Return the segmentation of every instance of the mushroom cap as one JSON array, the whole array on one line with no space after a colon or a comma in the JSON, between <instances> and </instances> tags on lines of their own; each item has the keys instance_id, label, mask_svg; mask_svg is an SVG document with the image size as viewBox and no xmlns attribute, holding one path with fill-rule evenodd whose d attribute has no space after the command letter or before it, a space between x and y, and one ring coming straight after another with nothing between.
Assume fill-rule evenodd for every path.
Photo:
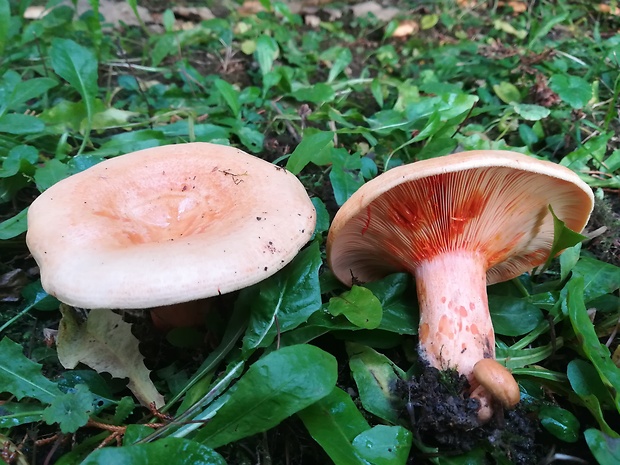
<instances>
[{"instance_id":1,"label":"mushroom cap","mask_svg":"<svg viewBox=\"0 0 620 465\"><path fill-rule=\"evenodd\" d=\"M572 230L581 231L586 223L593 206L593 195L589 187L570 169L550 162L536 159L516 152L481 150L458 153L393 168L365 184L347 200L335 216L327 238L327 259L332 270L341 281L348 284L372 281L391 273L405 271L411 272L422 262L443 253L465 250L481 254L486 263L488 285L515 277L547 261L553 241L554 229L553 219L548 207Z\"/></svg>"},{"instance_id":2,"label":"mushroom cap","mask_svg":"<svg viewBox=\"0 0 620 465\"><path fill-rule=\"evenodd\" d=\"M206 143L189 143L151 148L104 161L55 184L38 197L29 208L27 244L39 266L44 289L65 303L85 308L145 308L195 300L233 291L261 281L284 267L313 235L316 218L315 209L300 181L286 170L232 147Z\"/></svg>"}]
</instances>

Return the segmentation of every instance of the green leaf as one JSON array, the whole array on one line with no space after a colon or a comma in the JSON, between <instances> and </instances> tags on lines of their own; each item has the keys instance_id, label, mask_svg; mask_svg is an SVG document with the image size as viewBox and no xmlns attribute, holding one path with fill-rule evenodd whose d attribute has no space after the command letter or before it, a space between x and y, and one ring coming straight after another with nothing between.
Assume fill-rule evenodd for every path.
<instances>
[{"instance_id":1,"label":"green leaf","mask_svg":"<svg viewBox=\"0 0 620 465\"><path fill-rule=\"evenodd\" d=\"M16 215L0 223L0 240L5 240L13 238L23 233L27 230L27 214L28 208L26 208L20 212Z\"/></svg>"},{"instance_id":2,"label":"green leaf","mask_svg":"<svg viewBox=\"0 0 620 465\"><path fill-rule=\"evenodd\" d=\"M0 117L0 133L17 134L15 135L26 134L42 133L46 126L42 120L34 116L22 114L10 113L11 114L6 114Z\"/></svg>"},{"instance_id":3,"label":"green leaf","mask_svg":"<svg viewBox=\"0 0 620 465\"><path fill-rule=\"evenodd\" d=\"M321 305L321 299L318 274L321 263L321 258L318 243L315 241L305 249L285 268L253 288L258 290L258 294L251 305L251 314L248 328L243 341L243 349L247 350L270 345L274 340L278 332L283 332L293 329L306 321L310 315L319 309Z\"/></svg>"},{"instance_id":4,"label":"green leaf","mask_svg":"<svg viewBox=\"0 0 620 465\"><path fill-rule=\"evenodd\" d=\"M562 74L554 74L549 81L549 87L566 103L575 109L581 109L587 104L592 97L592 85L581 77Z\"/></svg>"},{"instance_id":5,"label":"green leaf","mask_svg":"<svg viewBox=\"0 0 620 465\"><path fill-rule=\"evenodd\" d=\"M309 433L323 449L336 465L368 465L356 453L351 443L356 436L370 428L368 424L349 395L339 388L335 388L331 393L298 413Z\"/></svg>"},{"instance_id":6,"label":"green leaf","mask_svg":"<svg viewBox=\"0 0 620 465\"><path fill-rule=\"evenodd\" d=\"M262 75L265 75L273 69L273 64L279 53L279 48L277 43L273 38L266 35L261 35L256 42L256 48L254 55L259 65Z\"/></svg>"},{"instance_id":7,"label":"green leaf","mask_svg":"<svg viewBox=\"0 0 620 465\"><path fill-rule=\"evenodd\" d=\"M583 293L584 287L583 279L580 277L575 277L568 282L567 287L567 305L570 320L582 350L595 367L601 380L614 394L614 399L617 410L620 412L620 368L613 363L608 347L600 343L594 327L589 317L585 306Z\"/></svg>"},{"instance_id":8,"label":"green leaf","mask_svg":"<svg viewBox=\"0 0 620 465\"><path fill-rule=\"evenodd\" d=\"M94 450L80 465L108 465L112 464L119 465L141 464L156 465L227 465L223 457L208 447L197 442L181 438L163 438L151 443L142 444L119 447L110 447Z\"/></svg>"},{"instance_id":9,"label":"green leaf","mask_svg":"<svg viewBox=\"0 0 620 465\"><path fill-rule=\"evenodd\" d=\"M50 425L58 423L63 433L72 433L86 424L93 409L93 403L96 399L85 384L79 384L76 389L56 397L48 408L43 413L43 420Z\"/></svg>"},{"instance_id":10,"label":"green leaf","mask_svg":"<svg viewBox=\"0 0 620 465\"><path fill-rule=\"evenodd\" d=\"M240 111L239 92L229 83L221 79L217 79L213 82L215 86L233 113L235 117L239 117Z\"/></svg>"},{"instance_id":11,"label":"green leaf","mask_svg":"<svg viewBox=\"0 0 620 465\"><path fill-rule=\"evenodd\" d=\"M565 223L556 216L550 204L549 209L553 217L554 225L554 238L552 246L544 268L548 267L555 256L568 247L572 247L586 239L586 237L566 227Z\"/></svg>"},{"instance_id":12,"label":"green leaf","mask_svg":"<svg viewBox=\"0 0 620 465\"><path fill-rule=\"evenodd\" d=\"M350 342L346 344L349 357L349 366L357 386L361 401L365 410L390 423L398 423L399 410L402 402L393 392L393 388L398 380L404 378L406 374L385 356L366 346Z\"/></svg>"},{"instance_id":13,"label":"green leaf","mask_svg":"<svg viewBox=\"0 0 620 465\"><path fill-rule=\"evenodd\" d=\"M337 375L337 362L333 356L311 345L295 345L272 352L255 362L226 395L226 399L213 418L197 432L195 439L215 448L274 427L286 418L303 409L329 394L335 386Z\"/></svg>"},{"instance_id":14,"label":"green leaf","mask_svg":"<svg viewBox=\"0 0 620 465\"><path fill-rule=\"evenodd\" d=\"M513 106L514 111L520 116L526 120L531 121L537 121L545 118L550 115L550 111L548 108L538 105L533 104L529 104L515 103Z\"/></svg>"},{"instance_id":15,"label":"green leaf","mask_svg":"<svg viewBox=\"0 0 620 465\"><path fill-rule=\"evenodd\" d=\"M583 278L584 284L584 302L587 303L597 298L608 294L612 294L620 288L620 267L589 257L581 257L572 269L573 275Z\"/></svg>"},{"instance_id":16,"label":"green leaf","mask_svg":"<svg viewBox=\"0 0 620 465\"><path fill-rule=\"evenodd\" d=\"M23 355L21 346L6 337L0 341L0 383L1 389L14 395L19 400L25 397L33 398L47 404L52 403L56 397L62 395L56 384L44 377L41 373L41 365L34 362Z\"/></svg>"},{"instance_id":17,"label":"green leaf","mask_svg":"<svg viewBox=\"0 0 620 465\"><path fill-rule=\"evenodd\" d=\"M608 425L603 416L602 404L612 404L611 396L603 384L594 367L586 361L579 359L570 361L567 367L567 376L571 386L580 399L597 421L600 428L608 434L617 437L617 433Z\"/></svg>"},{"instance_id":18,"label":"green leaf","mask_svg":"<svg viewBox=\"0 0 620 465\"><path fill-rule=\"evenodd\" d=\"M328 231L330 224L330 218L329 213L325 205L321 199L313 196L311 200L315 208L317 219L316 218L315 234L319 234Z\"/></svg>"},{"instance_id":19,"label":"green leaf","mask_svg":"<svg viewBox=\"0 0 620 465\"><path fill-rule=\"evenodd\" d=\"M496 94L504 103L509 104L514 102L518 103L521 102L521 96L518 88L509 82L504 81L499 84L493 85L493 89Z\"/></svg>"},{"instance_id":20,"label":"green leaf","mask_svg":"<svg viewBox=\"0 0 620 465\"><path fill-rule=\"evenodd\" d=\"M0 170L0 178L10 177L20 172L31 171L35 168L33 166L38 160L38 152L36 148L28 145L17 145L10 150L8 155L5 159Z\"/></svg>"},{"instance_id":21,"label":"green leaf","mask_svg":"<svg viewBox=\"0 0 620 465\"><path fill-rule=\"evenodd\" d=\"M599 465L617 465L620 461L620 439L611 437L596 429L589 429L584 432L585 438L589 448L596 459Z\"/></svg>"},{"instance_id":22,"label":"green leaf","mask_svg":"<svg viewBox=\"0 0 620 465\"><path fill-rule=\"evenodd\" d=\"M5 401L0 406L0 428L10 428L24 424L32 423L41 421L44 408L39 403L25 403L11 402Z\"/></svg>"},{"instance_id":23,"label":"green leaf","mask_svg":"<svg viewBox=\"0 0 620 465\"><path fill-rule=\"evenodd\" d=\"M499 334L509 336L517 336L525 334L533 330L539 323L543 321L544 317L540 309L524 299L506 295L489 295L489 308L491 315L494 331Z\"/></svg>"},{"instance_id":24,"label":"green leaf","mask_svg":"<svg viewBox=\"0 0 620 465\"><path fill-rule=\"evenodd\" d=\"M345 149L335 149L333 152L333 160L332 169L329 174L329 178L331 183L337 205L342 205L355 192L364 184L364 180L360 171L362 167L361 160L358 154L349 154Z\"/></svg>"},{"instance_id":25,"label":"green leaf","mask_svg":"<svg viewBox=\"0 0 620 465\"><path fill-rule=\"evenodd\" d=\"M557 406L545 406L538 411L538 416L543 427L557 438L563 441L572 443L577 441L579 438L579 432L580 424L578 419L569 411Z\"/></svg>"},{"instance_id":26,"label":"green leaf","mask_svg":"<svg viewBox=\"0 0 620 465\"><path fill-rule=\"evenodd\" d=\"M383 313L382 319L378 329L393 332L399 334L405 334L414 335L418 333L419 315L415 290L413 289L408 292L408 286L411 281L411 277L406 273L396 273L388 276L380 280L365 284L372 292L382 305Z\"/></svg>"},{"instance_id":27,"label":"green leaf","mask_svg":"<svg viewBox=\"0 0 620 465\"><path fill-rule=\"evenodd\" d=\"M399 426L395 426L377 425L371 429L360 433L353 441L353 446L360 456L369 462L374 465L406 465L412 443L412 433L403 427Z\"/></svg>"},{"instance_id":28,"label":"green leaf","mask_svg":"<svg viewBox=\"0 0 620 465\"><path fill-rule=\"evenodd\" d=\"M56 183L66 178L69 174L69 168L67 165L56 159L47 160L44 165L38 168L34 175L34 179L38 189L43 192Z\"/></svg>"},{"instance_id":29,"label":"green leaf","mask_svg":"<svg viewBox=\"0 0 620 465\"><path fill-rule=\"evenodd\" d=\"M307 136L304 136L302 140L290 156L287 162L286 169L297 175L302 171L304 167L314 159L321 157L323 153L329 150L333 147L334 132L318 132Z\"/></svg>"},{"instance_id":30,"label":"green leaf","mask_svg":"<svg viewBox=\"0 0 620 465\"><path fill-rule=\"evenodd\" d=\"M49 78L33 78L18 83L14 86L5 104L9 109L20 110L19 106L42 95L50 89L58 84L56 80Z\"/></svg>"},{"instance_id":31,"label":"green leaf","mask_svg":"<svg viewBox=\"0 0 620 465\"><path fill-rule=\"evenodd\" d=\"M323 83L318 83L312 86L295 88L290 94L295 99L300 102L306 102L318 104L326 102L331 102L335 97L335 92L331 85Z\"/></svg>"},{"instance_id":32,"label":"green leaf","mask_svg":"<svg viewBox=\"0 0 620 465\"><path fill-rule=\"evenodd\" d=\"M378 327L381 322L382 316L382 307L380 302L373 294L370 290L364 287L353 285L351 289L336 297L332 297L329 302L328 310L333 316L343 315L352 323L361 328L368 329L374 329Z\"/></svg>"},{"instance_id":33,"label":"green leaf","mask_svg":"<svg viewBox=\"0 0 620 465\"><path fill-rule=\"evenodd\" d=\"M327 79L327 83L331 83L337 76L348 67L352 60L352 54L350 49L345 47L336 47L337 51L335 52L335 56L332 62L329 74Z\"/></svg>"},{"instance_id":34,"label":"green leaf","mask_svg":"<svg viewBox=\"0 0 620 465\"><path fill-rule=\"evenodd\" d=\"M432 28L438 23L439 19L439 15L435 14L433 14L423 15L420 24L421 29L423 30L427 30Z\"/></svg>"},{"instance_id":35,"label":"green leaf","mask_svg":"<svg viewBox=\"0 0 620 465\"><path fill-rule=\"evenodd\" d=\"M8 0L0 0L0 56L2 56L6 47L9 36L11 17L10 5Z\"/></svg>"}]
</instances>

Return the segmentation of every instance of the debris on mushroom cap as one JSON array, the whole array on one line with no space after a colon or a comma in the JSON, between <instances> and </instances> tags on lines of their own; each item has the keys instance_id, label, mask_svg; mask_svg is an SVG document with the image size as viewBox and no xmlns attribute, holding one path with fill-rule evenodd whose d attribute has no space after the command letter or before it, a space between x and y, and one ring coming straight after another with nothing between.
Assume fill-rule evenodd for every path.
<instances>
[{"instance_id":1,"label":"debris on mushroom cap","mask_svg":"<svg viewBox=\"0 0 620 465\"><path fill-rule=\"evenodd\" d=\"M490 393L493 398L500 402L503 407L509 409L514 408L518 403L520 399L520 391L517 383L509 370L494 359L481 359L474 367L474 376L477 382Z\"/></svg>"},{"instance_id":2,"label":"debris on mushroom cap","mask_svg":"<svg viewBox=\"0 0 620 465\"><path fill-rule=\"evenodd\" d=\"M313 234L316 218L315 210L301 182L284 169L231 147L206 143L190 143L152 148L107 160L55 184L36 199L29 208L27 244L39 266L44 289L65 303L86 308L145 308L194 300L233 291L263 280L286 265Z\"/></svg>"},{"instance_id":3,"label":"debris on mushroom cap","mask_svg":"<svg viewBox=\"0 0 620 465\"><path fill-rule=\"evenodd\" d=\"M565 167L517 153L505 151L470 151L422 161L391 169L362 186L341 208L334 219L328 235L327 250L330 267L340 280L350 285L354 279L360 282L373 281L393 272L410 271L421 262L441 253L461 249L475 250L485 257L488 284L505 281L545 262L553 241L553 219L548 207L571 229L581 232L593 207L593 196L589 187L573 172Z\"/></svg>"}]
</instances>

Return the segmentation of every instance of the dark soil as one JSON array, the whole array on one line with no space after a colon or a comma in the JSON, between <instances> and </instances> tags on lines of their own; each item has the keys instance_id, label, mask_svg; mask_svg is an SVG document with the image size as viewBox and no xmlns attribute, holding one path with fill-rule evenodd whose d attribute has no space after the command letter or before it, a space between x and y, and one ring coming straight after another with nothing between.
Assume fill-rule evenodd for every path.
<instances>
[{"instance_id":1,"label":"dark soil","mask_svg":"<svg viewBox=\"0 0 620 465\"><path fill-rule=\"evenodd\" d=\"M535 436L540 431L536 421L523 408L507 411L499 410L488 424L481 425L477 417L478 401L467 396L469 385L465 377L454 371L441 371L429 366L423 366L420 374L409 381L398 383L397 393L406 400L406 408L402 413L403 417L409 417L413 432L417 439L425 445L438 448L442 454L459 454L480 446L486 450L489 456L489 463L493 463L492 457L502 457L507 458L516 465L531 465L539 462L544 452L536 445Z\"/></svg>"}]
</instances>

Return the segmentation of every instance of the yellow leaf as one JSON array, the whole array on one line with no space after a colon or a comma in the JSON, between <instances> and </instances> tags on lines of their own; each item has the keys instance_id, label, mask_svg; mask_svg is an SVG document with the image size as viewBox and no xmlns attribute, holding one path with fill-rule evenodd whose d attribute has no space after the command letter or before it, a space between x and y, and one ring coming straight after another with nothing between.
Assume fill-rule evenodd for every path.
<instances>
[{"instance_id":1,"label":"yellow leaf","mask_svg":"<svg viewBox=\"0 0 620 465\"><path fill-rule=\"evenodd\" d=\"M164 398L157 390L149 377L150 373L144 363L144 358L139 351L137 338L131 333L131 325L123 321L120 315L106 309L96 309L90 311L86 320L82 323L72 307L61 305L62 318L59 327L57 342L58 359L65 368L72 369L79 363L83 363L98 372L109 372L113 377L129 379L128 387L142 404L147 406L153 401L158 409L164 404Z\"/></svg>"}]
</instances>

